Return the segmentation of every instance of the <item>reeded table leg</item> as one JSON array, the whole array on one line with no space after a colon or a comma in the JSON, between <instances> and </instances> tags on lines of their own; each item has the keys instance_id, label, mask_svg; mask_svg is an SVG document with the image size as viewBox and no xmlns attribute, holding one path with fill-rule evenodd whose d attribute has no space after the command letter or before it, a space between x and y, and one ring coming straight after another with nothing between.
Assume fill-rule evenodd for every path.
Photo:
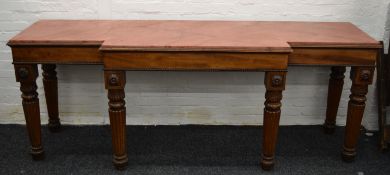
<instances>
[{"instance_id":1,"label":"reeded table leg","mask_svg":"<svg viewBox=\"0 0 390 175\"><path fill-rule=\"evenodd\" d=\"M113 162L116 168L120 170L125 169L128 163L128 160L126 148L126 116L125 99L124 101L125 95L124 89L125 85L125 71L105 71L105 81L106 89L108 89L109 107L109 112L110 122L112 133L112 142L114 154L113 155Z\"/></svg>"},{"instance_id":2,"label":"reeded table leg","mask_svg":"<svg viewBox=\"0 0 390 175\"><path fill-rule=\"evenodd\" d=\"M352 67L351 72L352 85L350 99L348 105L347 121L346 126L344 144L342 155L343 161L350 162L354 160L356 153L356 146L360 133L360 128L365 106L366 96L368 89L368 85L373 83L372 82L374 71L374 67Z\"/></svg>"},{"instance_id":3,"label":"reeded table leg","mask_svg":"<svg viewBox=\"0 0 390 175\"><path fill-rule=\"evenodd\" d=\"M336 66L331 68L332 73L330 75L328 90L327 105L326 118L325 122L323 126L324 130L325 133L330 134L334 133L336 120L337 112L338 109L341 96L344 82L344 74L346 70L345 66Z\"/></svg>"},{"instance_id":4,"label":"reeded table leg","mask_svg":"<svg viewBox=\"0 0 390 175\"><path fill-rule=\"evenodd\" d=\"M264 170L269 170L273 168L274 164L274 157L278 131L281 108L282 91L285 89L285 84L286 72L265 72L265 78L264 83L265 81L266 91L265 98L266 98L264 111L263 138L263 145L261 165Z\"/></svg>"},{"instance_id":5,"label":"reeded table leg","mask_svg":"<svg viewBox=\"0 0 390 175\"><path fill-rule=\"evenodd\" d=\"M37 64L15 64L14 67L15 69L16 81L21 83L20 89L22 93L22 101L26 124L31 145L31 155L34 160L40 160L44 158L44 152L41 143L41 126L40 115L39 102L37 90L36 79L38 76Z\"/></svg>"},{"instance_id":6,"label":"reeded table leg","mask_svg":"<svg viewBox=\"0 0 390 175\"><path fill-rule=\"evenodd\" d=\"M61 127L59 116L58 107L58 85L56 73L55 68L56 70L56 65L54 64L43 64L42 66L43 74L42 72L43 78L43 82L44 88L47 107L49 119L48 127L51 132L59 132Z\"/></svg>"}]
</instances>

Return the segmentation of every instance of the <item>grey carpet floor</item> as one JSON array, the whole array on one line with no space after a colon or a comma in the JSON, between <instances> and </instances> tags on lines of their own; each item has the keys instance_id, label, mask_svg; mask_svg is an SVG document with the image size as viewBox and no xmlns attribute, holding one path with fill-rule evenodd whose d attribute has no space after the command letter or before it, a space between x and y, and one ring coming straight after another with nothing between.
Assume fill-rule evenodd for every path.
<instances>
[{"instance_id":1,"label":"grey carpet floor","mask_svg":"<svg viewBox=\"0 0 390 175\"><path fill-rule=\"evenodd\" d=\"M362 135L358 144L358 154L354 163L345 163L341 160L340 155L343 139L344 127L337 127L335 135L327 135L323 134L320 126L284 126L280 128L276 156L276 165L273 170L269 172L263 171L260 167L260 158L262 138L262 128L254 126L176 126L127 126L127 136L129 160L129 165L127 170L121 172L114 170L111 161L111 139L109 126L64 126L61 133L50 133L46 127L42 128L43 143L46 155L46 159L42 161L32 161L29 154L29 144L25 127L20 125L0 125L0 174L51 174L130 174L134 175L143 174L230 174L234 175L241 174L249 175L256 174L294 174L371 175L390 175L390 153L382 153L378 151L377 143L378 137Z\"/></svg>"}]
</instances>

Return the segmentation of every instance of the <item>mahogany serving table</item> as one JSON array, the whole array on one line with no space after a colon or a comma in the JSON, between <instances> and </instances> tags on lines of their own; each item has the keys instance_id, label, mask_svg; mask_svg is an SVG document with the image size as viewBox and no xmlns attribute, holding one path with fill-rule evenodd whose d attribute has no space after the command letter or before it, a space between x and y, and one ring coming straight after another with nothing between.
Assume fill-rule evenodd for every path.
<instances>
[{"instance_id":1,"label":"mahogany serving table","mask_svg":"<svg viewBox=\"0 0 390 175\"><path fill-rule=\"evenodd\" d=\"M342 90L345 67L352 66L351 73L352 85L347 117L343 155L343 160L352 161L356 153L355 149L365 104L368 85L372 83L376 55L380 44L350 23L334 22L270 22L248 21L145 21L75 20L43 20L37 22L13 38L8 43L12 50L16 79L21 85L24 112L31 145L31 154L34 159L43 159L44 153L41 142L40 115L36 81L38 75L37 64L42 64L44 89L48 110L50 131L57 131L61 128L58 113L57 77L55 69L57 64L104 64L105 87L108 91L110 125L111 123L114 158L113 163L119 169L125 168L128 161L126 149L126 126L125 96L126 70L160 70L179 71L183 70L208 71L266 71L264 82L266 88L264 114L262 165L263 169L271 169L274 164L274 155L280 116L282 92L285 88L287 65L323 65L332 67L331 77L329 81L328 104L324 128L327 133L334 132L335 120Z\"/></svg>"}]
</instances>

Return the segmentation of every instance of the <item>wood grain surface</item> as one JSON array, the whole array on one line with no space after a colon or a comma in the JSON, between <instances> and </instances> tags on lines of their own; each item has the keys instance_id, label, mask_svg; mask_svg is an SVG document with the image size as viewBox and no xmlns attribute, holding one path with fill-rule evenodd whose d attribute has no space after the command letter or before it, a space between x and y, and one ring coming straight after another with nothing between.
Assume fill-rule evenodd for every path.
<instances>
[{"instance_id":1,"label":"wood grain surface","mask_svg":"<svg viewBox=\"0 0 390 175\"><path fill-rule=\"evenodd\" d=\"M135 50L140 51L144 50L167 51L221 51L264 52L290 52L292 47L320 47L353 48L379 48L381 44L372 38L351 23L339 22L287 22L283 21L279 22L249 21L196 21L152 20L42 20L37 22L10 40L8 44L11 46L22 45L101 45L101 49L106 50Z\"/></svg>"},{"instance_id":2,"label":"wood grain surface","mask_svg":"<svg viewBox=\"0 0 390 175\"><path fill-rule=\"evenodd\" d=\"M111 51L109 52L105 52L103 57L104 66L106 70L162 70L234 70L238 71L247 70L283 70L287 69L288 58L288 54L282 53L237 53L215 52L147 52L140 52L134 51L130 52L124 51Z\"/></svg>"}]
</instances>

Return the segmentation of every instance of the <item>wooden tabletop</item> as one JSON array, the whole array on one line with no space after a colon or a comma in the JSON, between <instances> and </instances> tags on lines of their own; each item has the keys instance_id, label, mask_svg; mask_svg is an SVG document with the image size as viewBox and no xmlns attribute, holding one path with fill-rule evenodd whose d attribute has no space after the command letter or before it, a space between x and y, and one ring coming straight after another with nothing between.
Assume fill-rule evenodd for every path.
<instances>
[{"instance_id":1,"label":"wooden tabletop","mask_svg":"<svg viewBox=\"0 0 390 175\"><path fill-rule=\"evenodd\" d=\"M185 21L163 20L42 20L35 23L9 41L9 46L26 45L92 45L100 46L102 50L172 51L221 51L244 52L291 52L291 47L322 47L345 48L379 48L381 44L372 38L352 24L343 22L285 22L281 21L277 22L253 21Z\"/></svg>"}]
</instances>

